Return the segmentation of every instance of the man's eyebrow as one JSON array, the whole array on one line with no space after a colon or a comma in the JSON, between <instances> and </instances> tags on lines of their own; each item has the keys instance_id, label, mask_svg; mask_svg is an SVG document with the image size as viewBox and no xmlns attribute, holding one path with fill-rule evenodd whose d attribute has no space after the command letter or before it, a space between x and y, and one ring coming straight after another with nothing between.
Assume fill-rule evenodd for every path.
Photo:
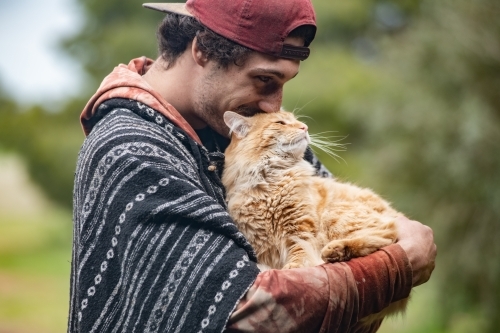
<instances>
[{"instance_id":1,"label":"man's eyebrow","mask_svg":"<svg viewBox=\"0 0 500 333\"><path fill-rule=\"evenodd\" d=\"M285 75L281 72L276 70L264 68L256 68L251 71L251 74L255 75L256 74L262 75L263 74L273 75L281 79L285 79ZM295 78L298 74L300 72L298 72L291 78Z\"/></svg>"}]
</instances>

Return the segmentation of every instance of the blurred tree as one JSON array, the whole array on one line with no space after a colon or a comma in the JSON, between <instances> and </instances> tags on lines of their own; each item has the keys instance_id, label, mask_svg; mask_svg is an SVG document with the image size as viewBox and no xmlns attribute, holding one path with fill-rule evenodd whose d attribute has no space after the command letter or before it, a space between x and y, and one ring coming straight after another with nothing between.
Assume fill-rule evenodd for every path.
<instances>
[{"instance_id":1,"label":"blurred tree","mask_svg":"<svg viewBox=\"0 0 500 333\"><path fill-rule=\"evenodd\" d=\"M369 149L377 154L364 153L362 160L370 166L368 178L375 179L395 197L399 197L398 204L418 219L432 225L436 232L439 247L438 272L441 283L441 310L444 315L444 325L449 328L463 313L476 314L476 331L494 333L500 330L500 260L500 244L497 240L500 235L500 23L500 3L495 0L448 0L444 1L422 1L420 15L411 28L396 38L382 38L380 44L384 57L379 61L380 85L360 101L351 101L348 111L361 125Z\"/></svg>"},{"instance_id":2,"label":"blurred tree","mask_svg":"<svg viewBox=\"0 0 500 333\"><path fill-rule=\"evenodd\" d=\"M8 152L14 152L20 155L25 161L31 177L48 195L54 201L67 207L72 207L72 197L73 177L78 149L83 139L83 135L79 124L75 119L79 115L74 111L81 107L82 101L69 101L62 112L56 113L47 112L40 106L34 106L20 112L15 103L6 98L0 98L0 148Z\"/></svg>"},{"instance_id":3,"label":"blurred tree","mask_svg":"<svg viewBox=\"0 0 500 333\"><path fill-rule=\"evenodd\" d=\"M435 279L439 280L441 324L443 330L452 331L459 322L472 321L476 331L494 333L500 330L500 261L500 243L496 241L500 234L500 23L500 3L495 0L452 0L439 1L424 0L396 4L392 2L335 2L331 5L317 1L320 29L318 35L323 45L313 44L312 58L303 64L300 78L289 84L286 105L295 107L297 95L306 103L307 114L313 116L312 131L338 129L341 135L349 134L350 150L342 155L349 161L348 165L327 163L331 169L343 178L353 179L375 188L395 201L396 206L409 215L432 226L436 233L439 253ZM325 47L329 40L335 40L335 46Z\"/></svg>"},{"instance_id":4,"label":"blurred tree","mask_svg":"<svg viewBox=\"0 0 500 333\"><path fill-rule=\"evenodd\" d=\"M141 8L143 1L128 1L110 0L106 1L90 0L77 0L85 12L85 22L80 32L71 38L63 41L62 46L64 50L82 64L84 68L93 80L90 84L95 88L108 73L119 63L128 63L130 59L144 55L156 59L157 50L155 34L157 26L164 14L151 10Z\"/></svg>"},{"instance_id":5,"label":"blurred tree","mask_svg":"<svg viewBox=\"0 0 500 333\"><path fill-rule=\"evenodd\" d=\"M20 111L13 101L0 93L0 148L9 151L14 151L23 157L27 164L31 177L48 195L51 199L67 208L71 208L74 170L78 151L84 137L78 121L79 115L87 100L96 89L103 77L109 73L118 63L126 63L132 58L144 55L154 58L156 54L156 42L155 35L156 27L163 14L141 8L142 1L81 1L81 7L85 12L85 24L79 33L71 38L61 42L62 49L77 60L82 63L90 79L79 98L66 101L59 112L54 112L44 105L36 105Z\"/></svg>"}]
</instances>

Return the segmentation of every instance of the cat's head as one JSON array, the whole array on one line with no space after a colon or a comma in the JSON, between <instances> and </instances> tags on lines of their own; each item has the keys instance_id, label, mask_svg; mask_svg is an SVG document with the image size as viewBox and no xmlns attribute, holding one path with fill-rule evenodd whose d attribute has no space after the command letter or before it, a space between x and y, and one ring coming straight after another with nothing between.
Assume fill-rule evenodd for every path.
<instances>
[{"instance_id":1,"label":"cat's head","mask_svg":"<svg viewBox=\"0 0 500 333\"><path fill-rule=\"evenodd\" d=\"M307 125L297 120L293 114L289 112L283 111L272 113L260 113L250 117L245 117L231 111L226 111L224 115L224 120L230 131L232 144L238 145L240 149L263 153L270 153L282 156L292 156L297 158L301 158L310 142Z\"/></svg>"}]
</instances>

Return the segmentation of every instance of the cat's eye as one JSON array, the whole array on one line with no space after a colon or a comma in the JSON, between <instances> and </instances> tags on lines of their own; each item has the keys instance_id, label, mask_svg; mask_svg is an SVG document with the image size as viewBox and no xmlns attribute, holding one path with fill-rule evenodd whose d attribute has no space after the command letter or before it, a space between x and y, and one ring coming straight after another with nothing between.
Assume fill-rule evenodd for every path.
<instances>
[{"instance_id":1,"label":"cat's eye","mask_svg":"<svg viewBox=\"0 0 500 333\"><path fill-rule=\"evenodd\" d=\"M285 122L283 121L276 121L275 123L283 125L285 125Z\"/></svg>"}]
</instances>

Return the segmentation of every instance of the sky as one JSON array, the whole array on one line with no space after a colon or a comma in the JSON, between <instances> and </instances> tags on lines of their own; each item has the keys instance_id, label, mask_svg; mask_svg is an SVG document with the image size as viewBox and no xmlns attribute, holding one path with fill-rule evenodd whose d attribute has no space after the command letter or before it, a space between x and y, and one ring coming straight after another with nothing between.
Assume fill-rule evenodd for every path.
<instances>
[{"instance_id":1,"label":"sky","mask_svg":"<svg viewBox=\"0 0 500 333\"><path fill-rule=\"evenodd\" d=\"M75 0L0 0L0 84L6 92L21 104L26 105L47 101L57 101L76 94L81 85L83 78L83 72L77 63L71 59L58 49L58 41L77 32L82 24L82 18Z\"/></svg>"}]
</instances>

